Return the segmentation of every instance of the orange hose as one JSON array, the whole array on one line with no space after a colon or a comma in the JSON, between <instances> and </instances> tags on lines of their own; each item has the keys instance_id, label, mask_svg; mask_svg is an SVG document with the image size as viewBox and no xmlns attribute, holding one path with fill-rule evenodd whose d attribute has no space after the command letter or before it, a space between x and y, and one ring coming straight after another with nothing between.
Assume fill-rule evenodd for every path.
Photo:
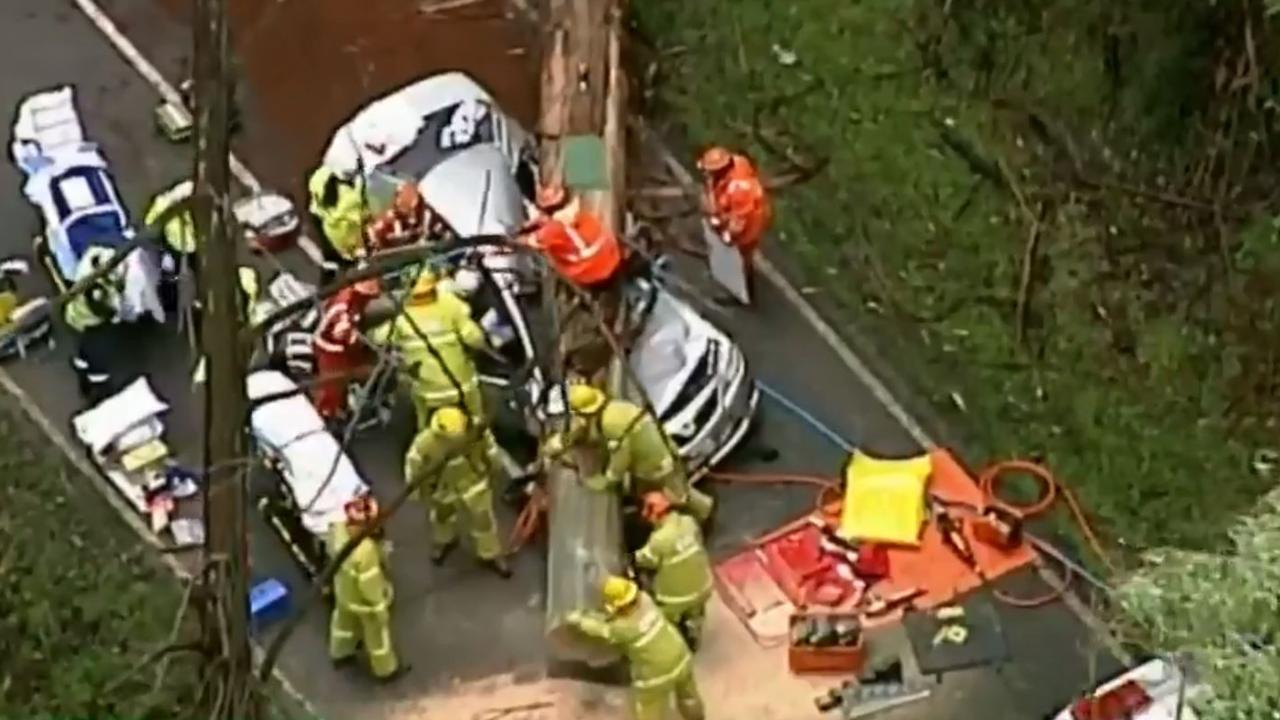
<instances>
[{"instance_id":1,"label":"orange hose","mask_svg":"<svg viewBox=\"0 0 1280 720\"><path fill-rule=\"evenodd\" d=\"M1075 521L1093 550L1112 572L1116 572L1116 567L1102 544L1074 494L1069 488L1061 484L1049 470L1036 463L1020 460L1008 460L992 464L979 473L978 483L990 506L996 506L1020 516L1024 521L1043 514L1051 510L1059 498L1064 499ZM1010 472L1020 472L1030 475L1039 482L1043 489L1038 501L1025 505L1018 505L1002 498L999 491L1001 479ZM1072 581L1072 568L1064 564L1065 572L1061 585L1044 595L1031 598L1016 598L995 589L994 595L1005 603L1018 607L1038 607L1055 601L1067 592Z\"/></svg>"},{"instance_id":2,"label":"orange hose","mask_svg":"<svg viewBox=\"0 0 1280 720\"><path fill-rule=\"evenodd\" d=\"M548 510L548 496L540 486L534 485L528 499L518 515L511 532L508 543L508 554L514 554L524 547L537 533Z\"/></svg>"},{"instance_id":3,"label":"orange hose","mask_svg":"<svg viewBox=\"0 0 1280 720\"><path fill-rule=\"evenodd\" d=\"M979 473L978 484L989 506L996 506L1020 516L1024 520L1039 516L1051 510L1059 498L1064 499L1075 521L1093 550L1113 573L1116 568L1074 494L1070 489L1060 483L1049 470L1038 464L1021 460L1010 460L993 463ZM775 473L741 473L710 471L706 476L710 480L735 484L798 484L816 486L819 490L815 504L818 512L831 516L839 514L841 484L838 479L814 475ZM1043 491L1035 502L1024 505L1009 502L1000 496L1000 484L1004 476L1012 472L1021 472L1031 475L1041 484ZM1062 583L1043 596L1021 599L994 589L994 595L1004 603L1017 607L1038 607L1055 601L1068 591L1073 578L1073 571L1069 565L1064 565L1065 571ZM755 540L757 545L770 539L769 533ZM827 500L830 495L837 495L833 500ZM971 508L979 513L983 508Z\"/></svg>"}]
</instances>

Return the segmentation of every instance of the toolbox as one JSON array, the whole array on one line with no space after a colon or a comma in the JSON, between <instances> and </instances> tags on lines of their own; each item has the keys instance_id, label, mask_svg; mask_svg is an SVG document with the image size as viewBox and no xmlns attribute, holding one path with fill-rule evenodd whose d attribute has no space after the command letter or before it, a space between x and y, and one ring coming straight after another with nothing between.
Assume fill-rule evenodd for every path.
<instances>
[{"instance_id":1,"label":"toolbox","mask_svg":"<svg viewBox=\"0 0 1280 720\"><path fill-rule=\"evenodd\" d=\"M866 661L865 641L860 620L856 613L828 612L796 612L791 617L788 644L788 664L791 672L798 674L858 674Z\"/></svg>"}]
</instances>

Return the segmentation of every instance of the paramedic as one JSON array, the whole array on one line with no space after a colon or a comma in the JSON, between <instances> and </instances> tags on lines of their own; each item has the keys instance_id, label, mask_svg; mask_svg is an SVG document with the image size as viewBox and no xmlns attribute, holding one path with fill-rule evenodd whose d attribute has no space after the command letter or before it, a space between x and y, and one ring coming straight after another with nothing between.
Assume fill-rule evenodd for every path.
<instances>
[{"instance_id":1,"label":"paramedic","mask_svg":"<svg viewBox=\"0 0 1280 720\"><path fill-rule=\"evenodd\" d=\"M699 643L708 600L712 592L711 564L698 523L690 517L674 510L668 498L662 492L649 492L644 497L643 516L654 528L646 544L635 555L635 565L653 573L652 591L654 600L668 620L679 629L692 650L696 649Z\"/></svg>"},{"instance_id":2,"label":"paramedic","mask_svg":"<svg viewBox=\"0 0 1280 720\"><path fill-rule=\"evenodd\" d=\"M409 668L399 663L391 640L390 607L393 597L393 590L386 573L386 558L377 538L370 536L363 538L342 564L334 577L334 609L331 616L329 647L330 659L337 664L353 659L359 646L363 645L372 674L384 683L402 676ZM331 557L336 556L350 539L365 531L375 523L378 515L378 503L373 497L365 493L345 505L345 521L331 524L328 540L328 550Z\"/></svg>"},{"instance_id":3,"label":"paramedic","mask_svg":"<svg viewBox=\"0 0 1280 720\"><path fill-rule=\"evenodd\" d=\"M81 396L91 405L95 405L110 396L115 390L110 369L115 342L111 328L118 320L124 286L121 269L117 267L96 281L64 307L64 321L79 335L76 352L71 361L78 379ZM115 254L111 249L95 245L86 251L77 269L77 283L106 265Z\"/></svg>"},{"instance_id":4,"label":"paramedic","mask_svg":"<svg viewBox=\"0 0 1280 720\"><path fill-rule=\"evenodd\" d=\"M521 242L544 253L555 271L569 281L584 289L605 290L618 275L622 260L622 254L617 237L605 227L597 215L580 207L580 198L572 197L562 185L552 185L538 189L537 208L541 214L526 227Z\"/></svg>"},{"instance_id":5,"label":"paramedic","mask_svg":"<svg viewBox=\"0 0 1280 720\"><path fill-rule=\"evenodd\" d=\"M391 206L364 228L364 251L370 256L386 250L411 245L426 239L429 229L439 228L439 224L416 186L407 182L400 185L396 192Z\"/></svg>"},{"instance_id":6,"label":"paramedic","mask_svg":"<svg viewBox=\"0 0 1280 720\"><path fill-rule=\"evenodd\" d=\"M420 273L400 314L372 331L371 340L378 344L396 348L400 354L416 412L418 430L424 429L434 409L450 405L461 405L474 423L487 426L476 368L467 350L478 350L488 347L484 331L471 317L470 305L450 292L438 287L439 279L432 270L424 268Z\"/></svg>"},{"instance_id":7,"label":"paramedic","mask_svg":"<svg viewBox=\"0 0 1280 720\"><path fill-rule=\"evenodd\" d=\"M176 311L185 294L194 296L194 278L199 262L198 244L192 211L189 207L171 216L161 229L164 250L161 256L161 268L163 276L161 290L164 305L167 311ZM144 223L149 226L156 224L166 212L179 203L190 201L194 187L193 181L189 179L179 182L159 193L152 199L145 212Z\"/></svg>"},{"instance_id":8,"label":"paramedic","mask_svg":"<svg viewBox=\"0 0 1280 720\"><path fill-rule=\"evenodd\" d=\"M542 451L544 457L556 457L580 441L601 446L607 454L607 465L603 475L590 478L585 482L594 489L621 488L625 494L638 498L651 491L662 491L673 504L704 523L710 518L714 505L712 498L691 486L680 459L674 451L674 445L656 419L639 405L623 400L611 399L602 391L588 384L576 383L569 387L568 401L573 417L568 432L549 437Z\"/></svg>"},{"instance_id":9,"label":"paramedic","mask_svg":"<svg viewBox=\"0 0 1280 720\"><path fill-rule=\"evenodd\" d=\"M326 255L349 264L357 260L362 249L362 230L367 212L362 181L352 173L342 173L332 170L326 165L321 165L308 178L309 212L326 240Z\"/></svg>"},{"instance_id":10,"label":"paramedic","mask_svg":"<svg viewBox=\"0 0 1280 720\"><path fill-rule=\"evenodd\" d=\"M724 241L737 249L742 257L749 293L754 294L754 256L765 233L769 227L772 215L770 200L755 168L746 156L733 153L722 147L712 147L704 152L697 164L704 177L704 211L710 224L721 236Z\"/></svg>"},{"instance_id":11,"label":"paramedic","mask_svg":"<svg viewBox=\"0 0 1280 720\"><path fill-rule=\"evenodd\" d=\"M655 605L654 601L632 581L618 576L609 576L602 585L605 613L574 611L567 616L567 621L586 635L605 641L621 650L629 665L634 713L637 720L662 720L666 715L673 698L682 720L703 720L705 712L693 671L691 651L675 628Z\"/></svg>"},{"instance_id":12,"label":"paramedic","mask_svg":"<svg viewBox=\"0 0 1280 720\"><path fill-rule=\"evenodd\" d=\"M369 355L358 329L367 305L380 295L380 284L377 278L369 278L344 287L325 301L322 314L313 338L313 346L317 377L323 379L312 389L312 401L320 415L328 422L338 421L345 413L347 402L347 391L351 380L368 361ZM327 376L338 376L328 380L322 380Z\"/></svg>"},{"instance_id":13,"label":"paramedic","mask_svg":"<svg viewBox=\"0 0 1280 720\"><path fill-rule=\"evenodd\" d=\"M467 415L459 407L447 406L435 411L426 427L414 439L405 457L404 476L406 484L418 485L416 493L427 507L433 536L432 562L439 566L458 544L458 516L460 508L469 527L476 556L481 563L505 579L511 575L498 535L490 481L492 462L484 428L469 422Z\"/></svg>"}]
</instances>

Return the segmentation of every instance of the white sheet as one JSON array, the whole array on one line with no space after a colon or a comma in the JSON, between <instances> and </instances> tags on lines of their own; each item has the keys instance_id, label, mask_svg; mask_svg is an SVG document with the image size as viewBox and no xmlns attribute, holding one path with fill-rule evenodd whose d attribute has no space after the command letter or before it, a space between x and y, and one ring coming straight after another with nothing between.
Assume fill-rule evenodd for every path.
<instances>
[{"instance_id":1,"label":"white sheet","mask_svg":"<svg viewBox=\"0 0 1280 720\"><path fill-rule=\"evenodd\" d=\"M157 418L169 409L169 405L156 395L146 377L140 377L119 393L103 401L96 406L75 416L72 421L74 430L81 441L96 453L101 453L112 443L135 427Z\"/></svg>"},{"instance_id":2,"label":"white sheet","mask_svg":"<svg viewBox=\"0 0 1280 720\"><path fill-rule=\"evenodd\" d=\"M321 418L303 393L266 403L254 409L250 418L251 429L257 441L279 458L283 466L283 474L302 510L301 522L313 534L324 536L331 523L343 519L344 504L368 489L349 457L341 451L339 443L327 430ZM272 370L254 372L247 378L248 394L251 400L296 390L297 386L285 374Z\"/></svg>"},{"instance_id":3,"label":"white sheet","mask_svg":"<svg viewBox=\"0 0 1280 720\"><path fill-rule=\"evenodd\" d=\"M10 152L15 162L23 166L43 155L47 156L65 148L73 148L86 141L75 107L74 89L68 85L56 89L32 95L24 99L17 109Z\"/></svg>"}]
</instances>

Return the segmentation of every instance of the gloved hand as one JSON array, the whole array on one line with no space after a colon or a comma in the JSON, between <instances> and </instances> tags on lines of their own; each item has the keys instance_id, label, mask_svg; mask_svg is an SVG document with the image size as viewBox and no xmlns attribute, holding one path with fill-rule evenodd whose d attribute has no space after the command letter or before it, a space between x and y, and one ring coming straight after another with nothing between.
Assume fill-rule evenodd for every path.
<instances>
[{"instance_id":1,"label":"gloved hand","mask_svg":"<svg viewBox=\"0 0 1280 720\"><path fill-rule=\"evenodd\" d=\"M582 611L574 610L568 613L565 617L565 622L573 626L579 626L585 619L585 615Z\"/></svg>"},{"instance_id":2,"label":"gloved hand","mask_svg":"<svg viewBox=\"0 0 1280 720\"><path fill-rule=\"evenodd\" d=\"M582 481L585 487L596 492L604 492L608 490L612 484L607 476L603 474L595 474L582 479Z\"/></svg>"}]
</instances>

